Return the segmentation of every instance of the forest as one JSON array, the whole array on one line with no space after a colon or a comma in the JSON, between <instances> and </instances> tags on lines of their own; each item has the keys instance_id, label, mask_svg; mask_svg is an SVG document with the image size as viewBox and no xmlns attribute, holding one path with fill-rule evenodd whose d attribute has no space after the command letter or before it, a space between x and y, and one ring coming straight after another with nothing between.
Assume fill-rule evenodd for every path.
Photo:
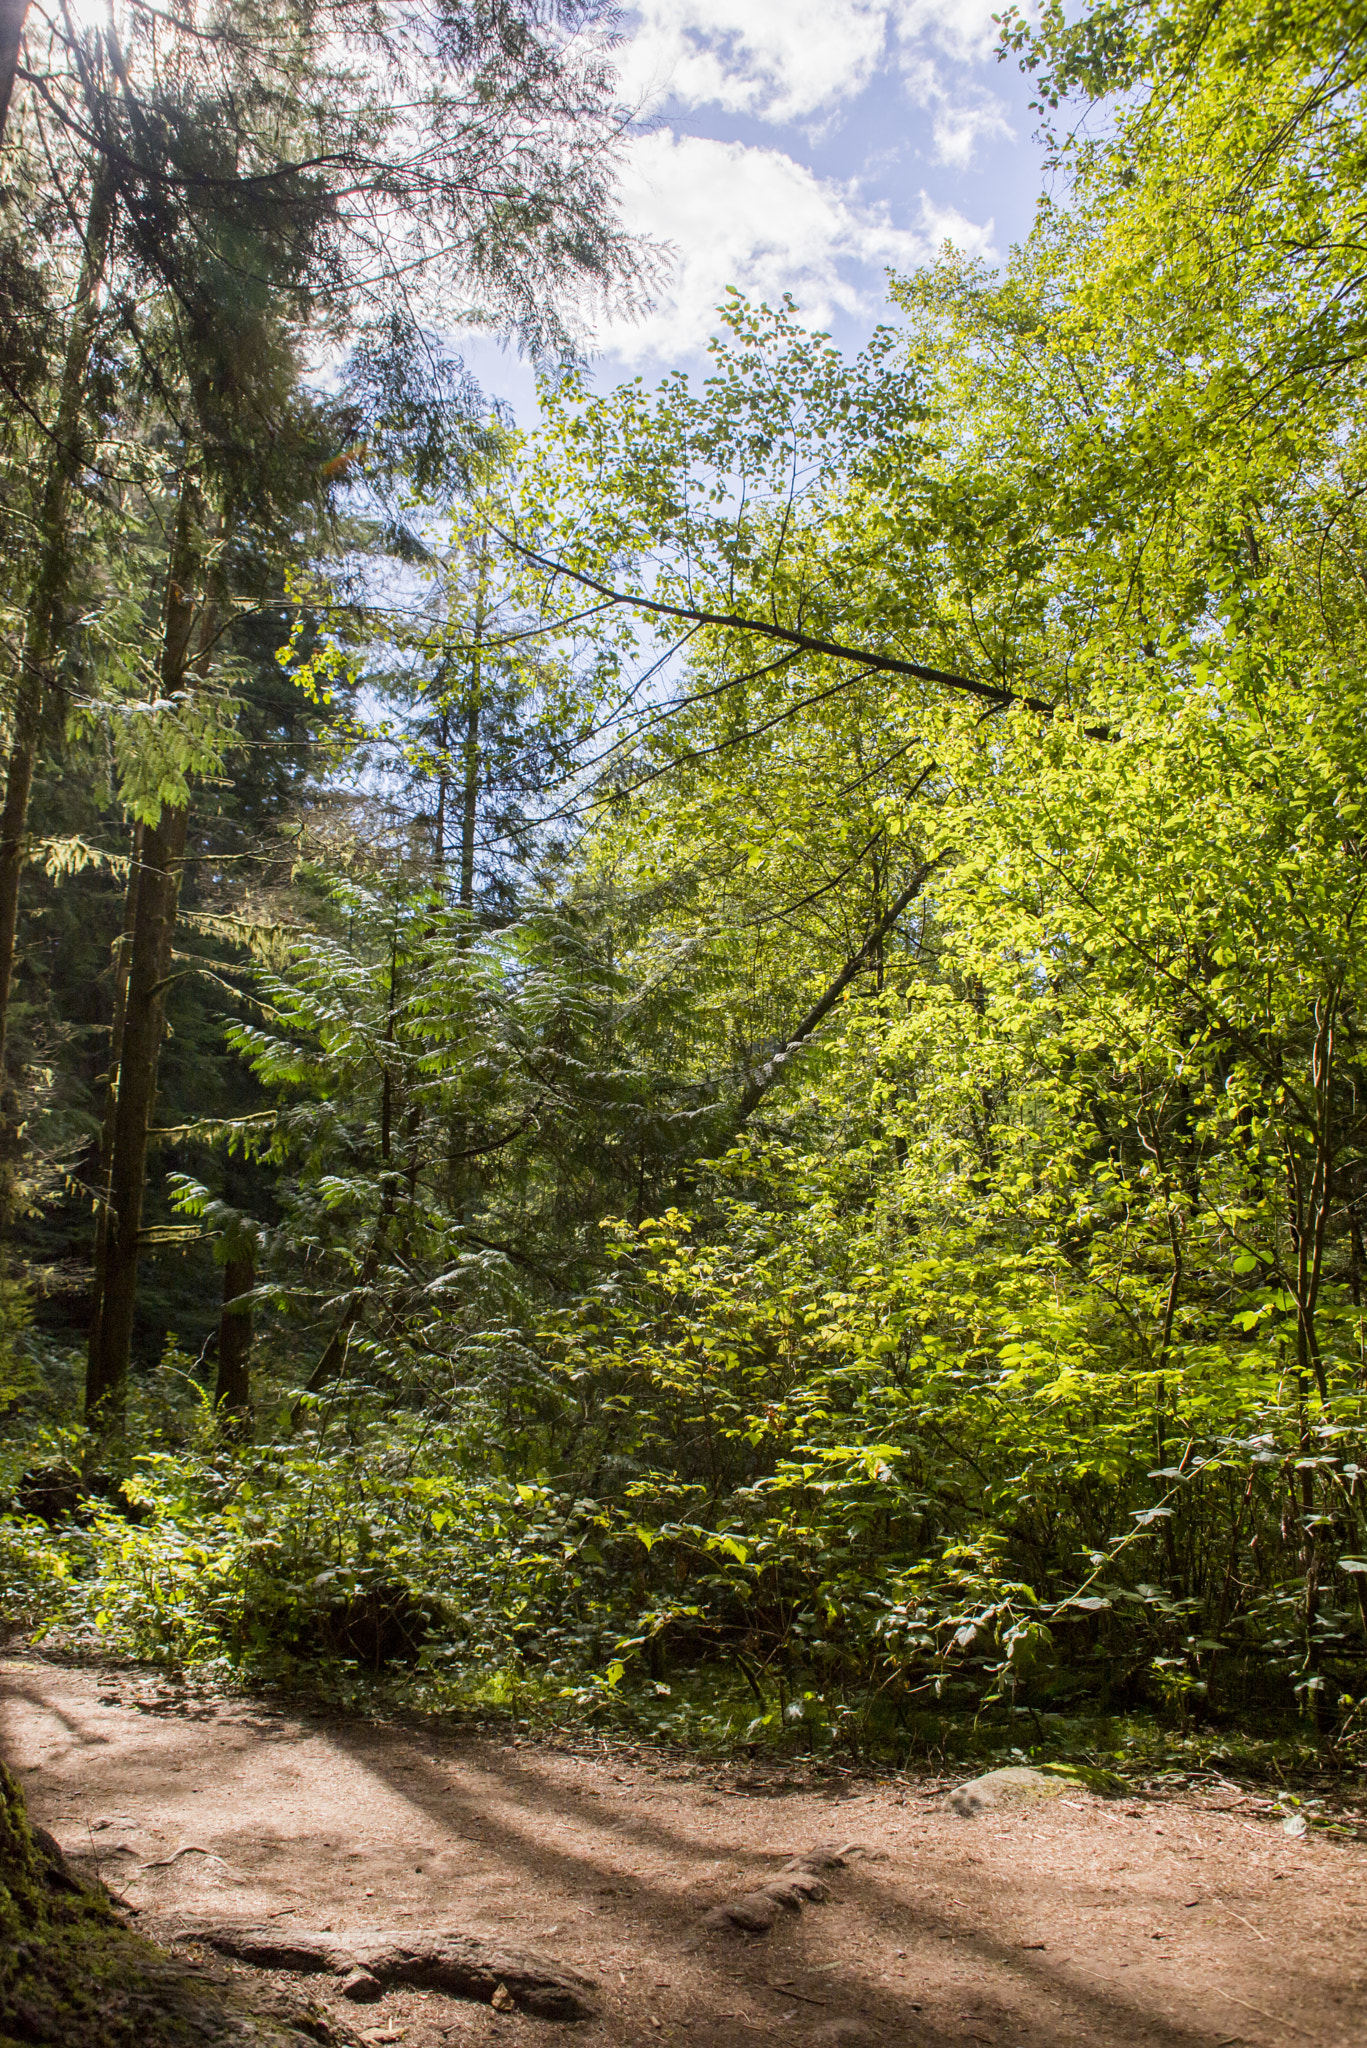
<instances>
[{"instance_id":1,"label":"forest","mask_svg":"<svg viewBox=\"0 0 1367 2048\"><path fill-rule=\"evenodd\" d=\"M1367 7L1354 0L1107 0L1002 13L999 56L1030 76L1050 166L1030 235L998 266L955 251L888 281L885 320L857 354L810 328L796 303L726 299L706 374L606 386L591 360L595 319L648 304L670 257L623 226L614 15L597 0L293 0L88 7L0 5L0 1232L0 1600L22 1638L355 1700L785 1753L925 1756L975 1742L1050 1748L1272 1728L1343 1761L1367 1748L1367 270ZM537 417L520 420L466 368L459 335L496 335L537 366Z\"/></svg>"}]
</instances>

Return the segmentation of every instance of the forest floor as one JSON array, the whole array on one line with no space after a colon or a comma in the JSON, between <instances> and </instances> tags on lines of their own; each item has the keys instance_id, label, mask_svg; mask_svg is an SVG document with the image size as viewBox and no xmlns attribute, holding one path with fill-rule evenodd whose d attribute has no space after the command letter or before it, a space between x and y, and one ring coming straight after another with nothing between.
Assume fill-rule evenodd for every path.
<instances>
[{"instance_id":1,"label":"forest floor","mask_svg":"<svg viewBox=\"0 0 1367 2048\"><path fill-rule=\"evenodd\" d=\"M680 1759L660 1754L328 1716L177 1684L143 1668L58 1666L30 1654L0 1658L0 1751L23 1782L32 1818L133 1910L138 1931L183 1950L192 1923L233 1919L306 1929L451 1927L544 1955L594 1980L594 2018L569 2025L403 1988L364 2008L345 2003L336 1978L298 1978L213 1960L225 1976L305 1991L365 2038L421 2048L630 2048L663 2042L710 2048L778 2038L801 2048L978 2043L995 2048L1200 2048L1361 2043L1367 2000L1367 1843L1288 1834L1262 1801L1226 1782L1164 1796L1101 1799L1079 1789L1040 1805L962 1819L943 1807L944 1782ZM766 1882L788 1858L828 1842L862 1844L864 1852L830 1874L830 1900L781 1917L767 1936L705 1930L704 1912Z\"/></svg>"}]
</instances>

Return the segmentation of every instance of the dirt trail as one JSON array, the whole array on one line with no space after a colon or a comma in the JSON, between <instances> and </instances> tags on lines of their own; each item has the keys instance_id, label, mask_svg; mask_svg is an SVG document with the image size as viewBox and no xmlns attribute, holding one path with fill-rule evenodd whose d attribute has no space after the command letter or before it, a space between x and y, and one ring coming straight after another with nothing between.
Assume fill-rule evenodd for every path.
<instances>
[{"instance_id":1,"label":"dirt trail","mask_svg":"<svg viewBox=\"0 0 1367 2048\"><path fill-rule=\"evenodd\" d=\"M419 2048L485 2043L601 2048L667 2042L714 2048L772 2037L802 2048L975 2043L997 2048L1180 2048L1360 2043L1367 2020L1367 1847L1287 1834L1240 1812L1236 1795L1119 1805L1084 1794L964 1822L912 1785L757 1788L744 1770L626 1761L428 1729L326 1720L234 1698L199 1697L142 1671L78 1670L12 1657L0 1662L0 1750L23 1780L33 1816L137 1910L140 1930L170 1942L193 1920L250 1918L315 1930L447 1926L540 1952L596 1980L597 2018L571 2026L403 1989L364 2009L345 2004L334 1979L306 1983L362 2033ZM783 1917L764 1939L703 1930L706 1909L764 1883L788 1857L835 1838L862 1841L870 1853L831 1876L831 1900Z\"/></svg>"}]
</instances>

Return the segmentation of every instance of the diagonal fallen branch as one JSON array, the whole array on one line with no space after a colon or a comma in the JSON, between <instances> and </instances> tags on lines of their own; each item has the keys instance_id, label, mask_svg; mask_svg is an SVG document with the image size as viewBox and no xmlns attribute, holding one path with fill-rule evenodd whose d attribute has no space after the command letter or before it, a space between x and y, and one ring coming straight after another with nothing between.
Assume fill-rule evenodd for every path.
<instances>
[{"instance_id":1,"label":"diagonal fallen branch","mask_svg":"<svg viewBox=\"0 0 1367 2048\"><path fill-rule=\"evenodd\" d=\"M185 1927L185 1934L239 1960L265 1968L326 1972L342 1978L343 1995L359 2002L374 2001L392 1984L428 1989L506 2009L510 2005L547 2019L574 2020L592 2017L591 1980L531 1953L508 1950L467 1934L448 1929L366 1930L338 1933L285 1929L275 1924L201 1923Z\"/></svg>"}]
</instances>

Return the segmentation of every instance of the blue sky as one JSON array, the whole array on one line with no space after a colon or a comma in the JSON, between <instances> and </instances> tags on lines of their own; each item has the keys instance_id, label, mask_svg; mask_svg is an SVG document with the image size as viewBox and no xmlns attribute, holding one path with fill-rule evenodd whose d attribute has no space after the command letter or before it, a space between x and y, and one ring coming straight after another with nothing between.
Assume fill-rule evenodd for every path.
<instances>
[{"instance_id":1,"label":"blue sky","mask_svg":"<svg viewBox=\"0 0 1367 2048\"><path fill-rule=\"evenodd\" d=\"M728 285L769 300L790 291L808 319L854 349L885 311L884 271L911 268L948 239L997 259L1028 230L1041 180L1029 87L1013 63L995 62L992 13L1003 0L639 0L618 57L624 96L642 115L629 147L623 198L629 224L670 247L670 267L651 312L634 324L600 323L596 382L699 365L717 306ZM476 346L470 365L527 420L532 383L524 365Z\"/></svg>"}]
</instances>

